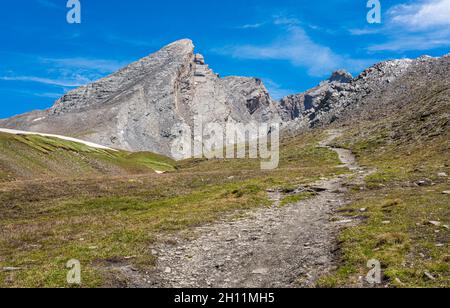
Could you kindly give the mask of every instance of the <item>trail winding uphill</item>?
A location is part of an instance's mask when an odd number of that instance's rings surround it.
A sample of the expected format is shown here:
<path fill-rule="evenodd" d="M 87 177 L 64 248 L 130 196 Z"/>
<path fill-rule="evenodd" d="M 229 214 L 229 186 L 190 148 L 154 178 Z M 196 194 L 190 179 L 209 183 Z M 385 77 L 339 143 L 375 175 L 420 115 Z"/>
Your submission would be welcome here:
<path fill-rule="evenodd" d="M 138 287 L 285 287 L 313 287 L 319 277 L 333 268 L 336 248 L 336 235 L 340 228 L 354 222 L 336 217 L 336 209 L 346 204 L 344 184 L 352 174 L 318 182 L 308 187 L 299 188 L 299 190 L 313 190 L 319 193 L 313 198 L 290 205 L 281 207 L 282 192 L 269 191 L 273 204 L 272 208 L 262 208 L 250 213 L 246 218 L 239 220 L 229 220 L 198 228 L 194 232 L 199 236 L 194 240 L 177 239 L 176 244 L 161 244 L 155 247 L 153 252 L 158 256 L 157 269 L 153 272 L 142 275 L 133 274 L 133 284 Z M 370 171 L 358 167 L 355 157 L 350 151 L 338 148 L 332 148 L 328 145 L 340 135 L 341 131 L 331 130 L 327 139 L 320 143 L 319 147 L 329 147 L 338 153 L 343 164 L 351 170 L 358 180 L 363 181 Z"/>

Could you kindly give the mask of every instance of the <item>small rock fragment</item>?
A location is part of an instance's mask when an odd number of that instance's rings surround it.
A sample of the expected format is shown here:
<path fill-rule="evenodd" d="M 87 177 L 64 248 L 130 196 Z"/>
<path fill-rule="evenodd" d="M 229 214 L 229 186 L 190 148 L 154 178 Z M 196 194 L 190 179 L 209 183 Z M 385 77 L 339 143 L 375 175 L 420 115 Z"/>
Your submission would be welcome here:
<path fill-rule="evenodd" d="M 435 221 L 429 221 L 429 224 L 437 227 L 441 226 L 441 222 Z"/>
<path fill-rule="evenodd" d="M 428 179 L 423 179 L 425 180 L 420 180 L 415 182 L 416 185 L 419 186 L 430 186 L 432 183 L 432 181 Z"/>
<path fill-rule="evenodd" d="M 268 269 L 264 268 L 259 268 L 261 269 L 257 269 L 252 272 L 253 274 L 262 275 L 266 275 L 268 273 Z"/>
<path fill-rule="evenodd" d="M 346 224 L 354 222 L 351 220 L 343 220 L 341 221 L 337 221 L 338 224 Z"/>
<path fill-rule="evenodd" d="M 396 277 L 395 282 L 400 285 L 404 285 L 404 284 L 398 277 L 397 279 Z"/>
<path fill-rule="evenodd" d="M 436 281 L 436 278 L 428 272 L 424 272 L 424 275 L 429 279 L 434 281 L 435 279 Z"/>
<path fill-rule="evenodd" d="M 7 272 L 18 271 L 22 269 L 18 267 L 17 267 L 3 267 L 3 271 Z"/>

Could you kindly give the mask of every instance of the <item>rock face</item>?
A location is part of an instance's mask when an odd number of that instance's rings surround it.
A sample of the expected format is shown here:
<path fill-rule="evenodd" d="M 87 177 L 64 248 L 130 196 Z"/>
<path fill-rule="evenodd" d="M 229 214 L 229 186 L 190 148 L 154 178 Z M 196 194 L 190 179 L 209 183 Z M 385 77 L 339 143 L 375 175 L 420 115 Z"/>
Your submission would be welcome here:
<path fill-rule="evenodd" d="M 421 96 L 426 97 L 426 93 L 431 94 L 432 89 L 439 91 L 448 89 L 450 82 L 450 57 L 448 55 L 441 58 L 422 57 L 415 60 L 406 59 L 381 62 L 367 69 L 354 79 L 344 71 L 337 71 L 327 80 L 316 87 L 303 93 L 286 97 L 281 100 L 280 109 L 280 114 L 286 124 L 285 129 L 295 132 L 314 127 L 328 125 L 335 122 L 340 123 L 345 122 L 349 123 L 357 119 L 371 120 L 384 117 L 391 114 L 406 104 L 417 105 L 412 99 Z"/>
<path fill-rule="evenodd" d="M 201 116 L 205 122 L 219 122 L 230 121 L 247 123 L 251 121 L 280 121 L 275 103 L 260 80 L 254 78 L 230 77 L 222 79 L 209 68 L 202 55 L 194 54 L 194 46 L 191 40 L 180 40 L 169 45 L 157 52 L 132 64 L 109 76 L 93 83 L 71 91 L 58 100 L 50 110 L 33 112 L 6 120 L 0 121 L 0 127 L 72 136 L 111 147 L 134 151 L 150 151 L 171 156 L 171 143 L 176 137 L 173 133 L 173 128 L 178 124 L 187 124 L 192 126 L 194 117 Z"/>

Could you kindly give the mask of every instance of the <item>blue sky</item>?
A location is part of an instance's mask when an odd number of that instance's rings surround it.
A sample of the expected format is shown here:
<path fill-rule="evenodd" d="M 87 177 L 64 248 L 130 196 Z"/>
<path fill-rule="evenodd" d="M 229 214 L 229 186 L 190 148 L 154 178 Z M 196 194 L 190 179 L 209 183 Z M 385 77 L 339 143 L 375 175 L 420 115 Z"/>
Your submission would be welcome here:
<path fill-rule="evenodd" d="M 192 1 L 94 0 L 81 0 L 82 23 L 78 25 L 66 23 L 67 0 L 30 0 L 26 1 L 3 1 L 0 10 L 0 119 L 28 111 L 50 107 L 57 98 L 69 90 L 104 76 L 133 61 L 152 53 L 168 43 L 183 38 L 191 38 L 212 68 L 223 76 L 231 75 L 254 76 L 262 78 L 273 96 L 277 98 L 311 88 L 330 75 L 333 70 L 344 68 L 356 75 L 363 69 L 379 61 L 395 58 L 416 57 L 424 54 L 439 56 L 450 53 L 450 0 L 380 0 L 382 7 L 382 24 L 369 24 L 365 18 L 369 10 L 365 0 L 339 0 L 317 1 L 295 0 L 231 0 L 227 1 L 203 0 Z"/>

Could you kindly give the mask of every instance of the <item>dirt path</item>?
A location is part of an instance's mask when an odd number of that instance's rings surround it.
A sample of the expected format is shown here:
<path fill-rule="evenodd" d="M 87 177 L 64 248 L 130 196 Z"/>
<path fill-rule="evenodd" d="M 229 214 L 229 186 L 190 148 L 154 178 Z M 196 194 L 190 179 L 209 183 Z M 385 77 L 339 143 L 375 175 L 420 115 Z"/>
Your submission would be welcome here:
<path fill-rule="evenodd" d="M 154 248 L 154 252 L 158 257 L 158 265 L 156 271 L 134 279 L 134 285 L 141 287 L 254 287 L 258 288 L 273 287 L 313 287 L 319 276 L 333 269 L 336 246 L 336 235 L 340 228 L 352 222 L 336 216 L 335 210 L 346 203 L 344 183 L 349 176 L 340 176 L 333 179 L 321 181 L 308 187 L 302 187 L 298 190 L 313 190 L 318 192 L 317 197 L 294 204 L 282 207 L 278 206 L 283 196 L 281 192 L 274 191 L 268 192 L 274 203 L 273 208 L 264 208 L 256 210 L 243 219 L 235 221 L 224 221 L 196 229 L 197 239 L 190 241 L 179 238 L 174 245 L 162 244 Z M 328 138 L 318 146 L 331 148 L 338 153 L 342 163 L 362 180 L 369 172 L 359 168 L 353 154 L 348 150 L 328 147 L 330 143 L 342 133 L 337 130 L 331 130 Z"/>

